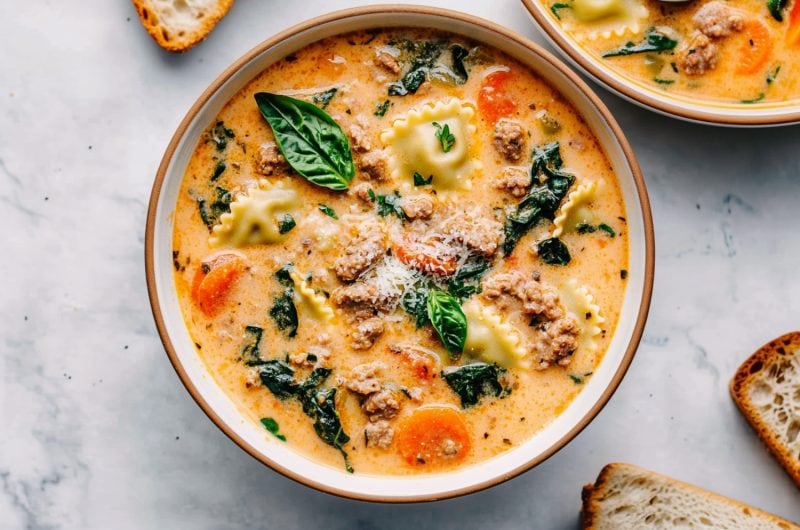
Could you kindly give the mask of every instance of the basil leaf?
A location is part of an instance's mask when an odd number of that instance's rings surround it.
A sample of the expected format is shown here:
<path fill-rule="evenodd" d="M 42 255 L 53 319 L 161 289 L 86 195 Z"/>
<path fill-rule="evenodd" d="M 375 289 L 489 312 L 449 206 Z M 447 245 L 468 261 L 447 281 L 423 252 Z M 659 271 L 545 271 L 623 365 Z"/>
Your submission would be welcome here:
<path fill-rule="evenodd" d="M 414 172 L 413 177 L 414 186 L 416 187 L 420 186 L 429 185 L 432 183 L 433 175 L 430 175 L 427 179 L 418 172 Z"/>
<path fill-rule="evenodd" d="M 337 191 L 346 190 L 355 173 L 349 140 L 338 124 L 325 112 L 311 103 L 286 96 L 263 92 L 254 95 L 260 112 L 270 126 L 275 136 L 278 147 L 292 168 L 312 183 Z"/>
<path fill-rule="evenodd" d="M 557 237 L 553 237 L 539 242 L 537 245 L 537 251 L 541 259 L 546 263 L 552 265 L 566 265 L 572 260 L 568 249 L 564 243 Z"/>
<path fill-rule="evenodd" d="M 451 150 L 456 141 L 455 136 L 451 133 L 448 123 L 443 126 L 437 122 L 432 123 L 436 130 L 435 135 L 438 140 L 439 140 L 442 151 L 446 153 Z"/>
<path fill-rule="evenodd" d="M 609 225 L 605 223 L 602 223 L 597 227 L 601 230 L 605 232 L 612 238 L 616 236 L 616 233 L 614 229 Z"/>
<path fill-rule="evenodd" d="M 327 205 L 323 204 L 319 204 L 318 207 L 321 212 L 330 217 L 338 220 L 338 217 L 334 209 Z"/>
<path fill-rule="evenodd" d="M 428 317 L 439 335 L 445 348 L 453 359 L 459 358 L 463 350 L 467 335 L 467 320 L 456 298 L 443 291 L 437 290 L 432 290 L 428 293 L 427 302 L 427 311 Z"/>

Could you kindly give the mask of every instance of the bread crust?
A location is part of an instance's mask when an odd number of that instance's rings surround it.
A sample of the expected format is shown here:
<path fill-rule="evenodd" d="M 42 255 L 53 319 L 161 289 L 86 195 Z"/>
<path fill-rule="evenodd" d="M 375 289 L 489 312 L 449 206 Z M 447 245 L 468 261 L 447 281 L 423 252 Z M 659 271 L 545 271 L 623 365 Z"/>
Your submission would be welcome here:
<path fill-rule="evenodd" d="M 749 397 L 749 388 L 755 381 L 757 376 L 767 364 L 786 354 L 786 348 L 792 346 L 800 349 L 800 331 L 794 331 L 783 335 L 771 341 L 760 348 L 747 359 L 739 368 L 732 379 L 729 387 L 732 399 L 748 422 L 770 452 L 800 488 L 800 461 L 793 457 L 788 448 L 758 413 L 756 406 Z"/>
<path fill-rule="evenodd" d="M 195 28 L 181 36 L 177 35 L 171 28 L 164 26 L 155 11 L 149 0 L 132 0 L 133 4 L 136 9 L 142 24 L 157 44 L 166 50 L 174 52 L 185 52 L 206 38 L 219 21 L 226 15 L 235 0 L 218 0 L 215 8 L 205 13 L 202 18 L 198 19 L 198 23 Z"/>
<path fill-rule="evenodd" d="M 603 497 L 612 481 L 612 476 L 618 472 L 626 472 L 656 480 L 689 490 L 698 495 L 717 502 L 724 502 L 750 514 L 768 520 L 786 530 L 800 530 L 800 526 L 789 521 L 764 511 L 693 485 L 629 464 L 621 463 L 609 463 L 601 470 L 594 484 L 588 484 L 583 487 L 582 496 L 581 520 L 583 529 L 596 530 L 600 522 L 600 507 Z"/>

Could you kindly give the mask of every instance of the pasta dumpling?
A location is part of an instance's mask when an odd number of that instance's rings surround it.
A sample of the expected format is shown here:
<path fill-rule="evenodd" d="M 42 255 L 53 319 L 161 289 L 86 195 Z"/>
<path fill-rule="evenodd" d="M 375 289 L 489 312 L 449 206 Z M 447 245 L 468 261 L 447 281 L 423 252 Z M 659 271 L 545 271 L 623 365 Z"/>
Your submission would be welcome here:
<path fill-rule="evenodd" d="M 573 16 L 571 20 L 566 18 L 563 23 L 563 27 L 579 41 L 603 39 L 630 34 L 634 35 L 639 33 L 643 30 L 642 23 L 649 15 L 649 11 L 640 0 L 574 0 L 572 7 Z"/>
<path fill-rule="evenodd" d="M 309 315 L 314 319 L 324 324 L 328 324 L 332 322 L 334 318 L 334 312 L 328 301 L 324 295 L 316 293 L 304 276 L 294 269 L 290 270 L 290 276 L 295 286 L 297 295 L 299 295 L 299 301 L 306 311 L 301 311 L 302 314 Z"/>
<path fill-rule="evenodd" d="M 282 216 L 295 214 L 301 202 L 296 191 L 286 186 L 281 182 L 274 184 L 262 179 L 257 187 L 252 188 L 235 199 L 230 206 L 230 212 L 222 215 L 218 224 L 214 226 L 209 241 L 211 247 L 229 246 L 238 247 L 254 244 L 269 244 L 281 241 L 286 236 L 280 233 L 279 222 Z"/>
<path fill-rule="evenodd" d="M 432 177 L 431 185 L 439 193 L 471 189 L 473 173 L 480 169 L 480 163 L 472 153 L 476 127 L 471 123 L 475 113 L 474 109 L 457 98 L 452 98 L 447 101 L 424 105 L 421 109 L 412 109 L 402 118 L 395 121 L 390 128 L 381 132 L 381 139 L 390 149 L 389 165 L 392 179 L 407 189 L 413 186 L 414 174 L 417 173 L 425 179 Z M 452 143 L 441 139 L 443 131 L 452 135 Z"/>
<path fill-rule="evenodd" d="M 591 222 L 592 214 L 586 206 L 594 199 L 598 184 L 596 181 L 590 181 L 580 185 L 568 195 L 566 199 L 559 209 L 553 221 L 554 225 L 552 237 L 559 237 L 566 231 L 574 230 L 579 223 L 584 222 Z"/>
<path fill-rule="evenodd" d="M 591 353 L 597 350 L 597 338 L 602 332 L 601 326 L 606 320 L 601 314 L 601 310 L 587 286 L 579 284 L 576 278 L 571 278 L 560 292 L 561 301 L 567 311 L 574 316 L 580 315 L 581 329 L 578 339 L 578 347 L 579 351 Z"/>
<path fill-rule="evenodd" d="M 529 363 L 525 358 L 526 352 L 521 344 L 521 340 L 516 330 L 498 314 L 493 310 L 473 301 L 466 304 L 463 309 L 468 323 L 467 330 L 467 336 L 464 348 L 464 353 L 491 363 L 495 363 L 505 368 L 528 367 Z"/>

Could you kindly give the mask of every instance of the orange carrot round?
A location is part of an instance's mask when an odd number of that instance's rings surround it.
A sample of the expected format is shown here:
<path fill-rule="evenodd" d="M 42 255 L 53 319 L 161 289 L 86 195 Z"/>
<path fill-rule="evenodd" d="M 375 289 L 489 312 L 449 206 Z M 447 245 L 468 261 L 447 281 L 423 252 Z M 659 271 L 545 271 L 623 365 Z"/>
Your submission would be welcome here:
<path fill-rule="evenodd" d="M 478 97 L 478 108 L 482 116 L 488 121 L 493 123 L 503 117 L 510 116 L 516 109 L 516 103 L 507 93 L 506 86 L 512 77 L 512 73 L 507 70 L 500 70 L 487 75 L 482 82 Z"/>
<path fill-rule="evenodd" d="M 218 312 L 224 304 L 230 288 L 243 269 L 243 263 L 241 258 L 234 254 L 222 254 L 202 263 L 197 269 L 194 276 L 191 289 L 192 298 L 204 314 L 211 316 Z"/>
<path fill-rule="evenodd" d="M 786 42 L 791 46 L 797 46 L 800 42 L 800 0 L 796 0 L 789 15 L 789 27 L 786 34 Z"/>
<path fill-rule="evenodd" d="M 396 437 L 397 448 L 400 454 L 409 465 L 444 466 L 462 461 L 469 453 L 471 445 L 468 431 L 462 413 L 450 407 L 435 406 L 419 408 L 401 422 Z"/>
<path fill-rule="evenodd" d="M 758 19 L 752 19 L 747 22 L 743 33 L 744 41 L 740 46 L 737 61 L 736 74 L 753 74 L 760 70 L 767 62 L 771 54 L 773 45 L 770 31 L 767 25 L 762 21 Z"/>

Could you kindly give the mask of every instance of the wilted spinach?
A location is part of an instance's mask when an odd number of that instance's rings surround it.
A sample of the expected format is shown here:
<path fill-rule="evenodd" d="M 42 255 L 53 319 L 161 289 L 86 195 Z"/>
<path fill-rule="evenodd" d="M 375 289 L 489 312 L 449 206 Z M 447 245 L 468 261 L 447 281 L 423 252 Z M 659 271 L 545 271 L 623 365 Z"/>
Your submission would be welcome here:
<path fill-rule="evenodd" d="M 215 145 L 217 151 L 224 151 L 228 144 L 229 140 L 235 137 L 234 131 L 226 127 L 225 126 L 223 121 L 217 121 L 209 134 L 209 138 Z"/>
<path fill-rule="evenodd" d="M 479 362 L 446 369 L 442 372 L 442 376 L 449 386 L 459 395 L 462 408 L 466 408 L 477 404 L 482 396 L 504 397 L 509 391 L 502 386 L 501 379 L 506 371 L 498 365 Z"/>
<path fill-rule="evenodd" d="M 651 28 L 647 30 L 644 38 L 640 43 L 636 44 L 630 41 L 619 47 L 602 54 L 603 58 L 628 55 L 646 52 L 663 52 L 673 50 L 677 45 L 677 41 L 661 33 L 656 28 Z"/>
<path fill-rule="evenodd" d="M 460 266 L 453 275 L 448 280 L 447 288 L 450 294 L 458 300 L 462 300 L 480 291 L 480 279 L 491 265 L 489 261 L 481 259 L 476 259 L 467 262 Z"/>
<path fill-rule="evenodd" d="M 334 87 L 319 93 L 313 95 L 312 98 L 313 103 L 319 106 L 324 109 L 329 105 L 331 101 L 338 91 L 338 87 Z"/>
<path fill-rule="evenodd" d="M 377 212 L 381 217 L 385 217 L 390 214 L 393 214 L 402 220 L 406 219 L 405 213 L 401 206 L 401 197 L 398 191 L 394 191 L 394 193 L 389 195 L 376 195 L 375 200 L 377 207 Z"/>
<path fill-rule="evenodd" d="M 552 265 L 566 265 L 572 260 L 568 249 L 564 243 L 557 237 L 552 237 L 538 242 L 536 246 L 537 252 L 540 258 L 546 263 Z"/>
<path fill-rule="evenodd" d="M 279 217 L 278 226 L 280 234 L 284 234 L 289 232 L 296 226 L 296 222 L 292 215 L 288 213 L 284 213 Z"/>
<path fill-rule="evenodd" d="M 241 351 L 241 358 L 249 365 L 259 364 L 261 360 L 260 344 L 263 333 L 263 328 L 256 326 L 249 325 L 245 327 L 245 334 L 248 340 L 245 344 Z"/>
<path fill-rule="evenodd" d="M 226 189 L 218 186 L 215 188 L 216 198 L 209 206 L 205 198 L 196 195 L 194 197 L 197 203 L 201 218 L 209 229 L 216 223 L 221 215 L 230 211 L 230 205 L 233 199 L 232 194 Z"/>
<path fill-rule="evenodd" d="M 215 166 L 211 178 L 210 176 L 210 181 L 213 182 L 217 180 L 222 174 L 226 170 L 227 166 L 225 162 L 220 159 Z"/>
<path fill-rule="evenodd" d="M 783 22 L 783 11 L 788 4 L 788 0 L 767 0 L 767 7 L 770 13 L 776 21 Z"/>
<path fill-rule="evenodd" d="M 419 285 L 412 289 L 408 289 L 404 294 L 401 300 L 401 304 L 403 308 L 415 321 L 417 329 L 428 323 L 427 301 L 429 289 L 426 285 Z"/>
<path fill-rule="evenodd" d="M 278 360 L 268 360 L 259 365 L 259 376 L 263 384 L 277 397 L 281 399 L 285 399 L 296 395 L 298 387 L 294 380 L 294 371 L 289 365 L 282 361 Z"/>

